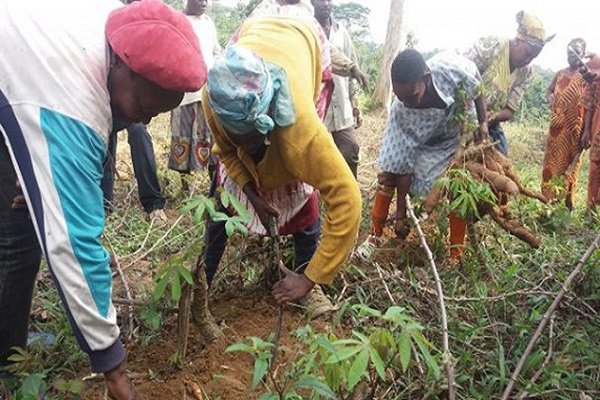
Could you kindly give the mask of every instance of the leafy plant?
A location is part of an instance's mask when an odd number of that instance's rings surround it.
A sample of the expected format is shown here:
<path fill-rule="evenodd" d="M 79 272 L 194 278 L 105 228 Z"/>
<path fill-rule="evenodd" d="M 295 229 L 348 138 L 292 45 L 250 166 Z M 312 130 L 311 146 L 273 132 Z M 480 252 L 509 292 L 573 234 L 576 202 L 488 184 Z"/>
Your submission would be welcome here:
<path fill-rule="evenodd" d="M 450 194 L 451 200 L 450 205 L 450 209 L 456 211 L 461 218 L 475 217 L 479 218 L 480 214 L 478 208 L 478 203 L 495 203 L 497 199 L 495 194 L 487 183 L 478 181 L 473 178 L 468 170 L 464 169 L 450 169 L 444 176 L 440 178 L 437 184 L 443 185 Z"/>
<path fill-rule="evenodd" d="M 13 396 L 14 400 L 37 400 L 42 399 L 52 400 L 56 399 L 65 400 L 75 400 L 79 399 L 85 387 L 83 383 L 79 380 L 69 380 L 61 378 L 57 379 L 49 387 L 48 382 L 52 382 L 51 374 L 52 369 L 46 367 L 47 360 L 51 358 L 51 351 L 42 344 L 37 344 L 33 343 L 28 351 L 19 347 L 12 348 L 15 352 L 8 358 L 11 363 L 7 370 L 14 374 L 18 378 L 8 384 L 9 388 L 13 390 Z"/>
<path fill-rule="evenodd" d="M 261 382 L 268 392 L 262 395 L 259 399 L 295 399 L 348 398 L 362 383 L 367 385 L 373 395 L 381 384 L 407 372 L 413 362 L 412 349 L 414 344 L 425 362 L 430 375 L 437 379 L 441 375 L 438 362 L 431 352 L 434 348 L 425 338 L 422 332 L 423 328 L 410 317 L 402 307 L 391 307 L 384 312 L 360 304 L 349 309 L 358 318 L 366 318 L 374 320 L 363 329 L 354 329 L 350 338 L 337 338 L 333 333 L 317 333 L 309 326 L 299 329 L 296 335 L 300 340 L 297 358 L 277 367 L 284 370 L 279 377 L 269 367 L 272 356 L 272 344 L 255 337 L 248 338 L 249 343 L 237 343 L 230 346 L 226 352 L 242 352 L 252 355 L 255 359 L 253 371 L 252 388 L 256 389 Z"/>
<path fill-rule="evenodd" d="M 212 221 L 224 221 L 227 236 L 231 236 L 238 232 L 247 235 L 248 231 L 244 224 L 250 221 L 249 214 L 242 204 L 225 190 L 219 192 L 221 204 L 226 208 L 230 207 L 234 209 L 236 215 L 230 216 L 224 212 L 216 209 L 215 200 L 202 195 L 195 196 L 187 201 L 181 210 L 181 214 L 189 214 L 195 224 L 200 225 L 207 218 Z M 194 285 L 194 280 L 190 271 L 185 265 L 194 263 L 204 244 L 204 235 L 201 234 L 188 246 L 182 251 L 169 258 L 158 270 L 154 278 L 156 283 L 152 296 L 154 303 L 162 298 L 170 284 L 170 297 L 173 302 L 179 301 L 182 291 L 182 286 L 185 282 L 190 285 Z M 155 327 L 158 320 L 151 310 L 146 310 L 146 316 L 151 323 Z"/>

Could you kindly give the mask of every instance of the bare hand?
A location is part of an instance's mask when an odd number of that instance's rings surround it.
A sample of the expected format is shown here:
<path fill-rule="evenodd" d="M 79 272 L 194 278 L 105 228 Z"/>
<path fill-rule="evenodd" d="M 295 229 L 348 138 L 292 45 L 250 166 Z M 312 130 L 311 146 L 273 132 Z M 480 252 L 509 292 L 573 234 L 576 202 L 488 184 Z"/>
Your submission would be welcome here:
<path fill-rule="evenodd" d="M 303 274 L 298 274 L 286 268 L 282 262 L 280 262 L 280 269 L 284 277 L 274 285 L 273 292 L 273 296 L 278 304 L 282 304 L 286 302 L 292 302 L 297 301 L 305 297 L 316 284 Z"/>
<path fill-rule="evenodd" d="M 108 392 L 110 398 L 116 400 L 140 400 L 141 398 L 138 394 L 128 376 L 125 368 L 125 364 L 124 362 L 116 368 L 108 372 L 104 373 L 106 385 Z"/>
<path fill-rule="evenodd" d="M 16 194 L 12 201 L 11 208 L 14 210 L 25 209 L 27 206 L 25 198 L 21 188 L 20 182 L 17 178 L 16 183 L 16 190 L 17 188 Z"/>
<path fill-rule="evenodd" d="M 363 120 L 362 117 L 360 110 L 358 107 L 353 107 L 353 111 L 352 109 L 355 124 L 355 128 L 359 129 L 362 125 Z"/>
<path fill-rule="evenodd" d="M 580 144 L 581 148 L 585 149 L 589 149 L 591 145 L 590 131 L 588 130 L 584 130 L 584 132 L 581 137 L 580 142 Z"/>
<path fill-rule="evenodd" d="M 263 199 L 259 194 L 254 196 L 249 196 L 249 199 L 253 206 L 261 222 L 265 228 L 268 233 L 269 231 L 269 220 L 272 216 L 276 218 L 280 216 L 279 210 L 271 204 Z"/>
<path fill-rule="evenodd" d="M 368 91 L 369 89 L 369 85 L 367 76 L 364 73 L 357 65 L 355 65 L 351 68 L 350 72 L 352 78 L 356 79 L 363 89 L 363 90 Z"/>

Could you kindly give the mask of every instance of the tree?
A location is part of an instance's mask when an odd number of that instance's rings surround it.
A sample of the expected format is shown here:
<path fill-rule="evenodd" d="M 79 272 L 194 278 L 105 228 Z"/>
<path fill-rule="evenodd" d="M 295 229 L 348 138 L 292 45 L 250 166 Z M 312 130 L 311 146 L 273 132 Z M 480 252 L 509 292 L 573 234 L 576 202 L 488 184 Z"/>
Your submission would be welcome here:
<path fill-rule="evenodd" d="M 370 29 L 369 16 L 371 11 L 369 8 L 354 2 L 339 4 L 333 6 L 333 17 L 348 30 L 352 39 L 358 59 L 359 66 L 368 77 L 370 87 L 374 87 L 376 80 L 382 53 L 382 46 L 373 42 Z M 364 105 L 369 109 L 371 106 L 370 96 Z"/>
<path fill-rule="evenodd" d="M 238 29 L 247 16 L 248 12 L 246 4 L 240 1 L 235 7 L 229 7 L 221 3 L 220 0 L 214 0 L 212 6 L 212 17 L 216 27 L 219 41 L 222 46 L 226 45 L 235 31 Z"/>
<path fill-rule="evenodd" d="M 354 38 L 359 38 L 365 41 L 365 37 L 370 37 L 370 28 L 369 21 L 370 9 L 355 2 L 350 2 L 338 5 L 334 5 L 333 10 L 333 15 L 335 19 L 342 23 L 347 30 L 351 33 Z"/>
<path fill-rule="evenodd" d="M 416 35 L 413 31 L 409 31 L 407 34 L 406 43 L 406 47 L 409 48 L 414 48 L 418 46 L 419 41 Z"/>
<path fill-rule="evenodd" d="M 405 42 L 404 11 L 404 0 L 391 0 L 389 17 L 382 61 L 380 67 L 374 94 L 373 99 L 376 104 L 387 106 L 390 100 L 391 90 L 390 68 L 395 57 L 402 47 Z"/>
<path fill-rule="evenodd" d="M 250 0 L 248 4 L 247 4 L 245 8 L 245 12 L 246 16 L 249 16 L 254 10 L 262 1 L 263 0 Z"/>
<path fill-rule="evenodd" d="M 184 3 L 183 0 L 165 0 L 165 3 L 173 7 L 178 10 L 183 10 Z"/>
<path fill-rule="evenodd" d="M 546 90 L 554 78 L 555 72 L 551 70 L 542 68 L 534 64 L 533 69 L 533 74 L 531 83 L 527 87 L 525 91 L 518 110 L 514 120 L 521 123 L 526 122 L 543 126 L 549 123 L 550 119 L 550 108 L 546 96 Z"/>

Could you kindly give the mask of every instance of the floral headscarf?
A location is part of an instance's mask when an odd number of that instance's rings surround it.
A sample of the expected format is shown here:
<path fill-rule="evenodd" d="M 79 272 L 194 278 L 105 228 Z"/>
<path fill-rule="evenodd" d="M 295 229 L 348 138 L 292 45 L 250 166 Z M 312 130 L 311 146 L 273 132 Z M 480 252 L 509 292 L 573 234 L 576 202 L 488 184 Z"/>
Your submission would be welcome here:
<path fill-rule="evenodd" d="M 273 130 L 276 125 L 282 127 L 289 126 L 295 122 L 295 112 L 286 74 L 282 68 L 264 61 L 261 57 L 249 50 L 237 45 L 228 45 L 224 55 L 213 66 L 208 72 L 207 89 L 208 98 L 212 108 L 229 135 L 243 135 L 255 131 L 266 134 Z"/>

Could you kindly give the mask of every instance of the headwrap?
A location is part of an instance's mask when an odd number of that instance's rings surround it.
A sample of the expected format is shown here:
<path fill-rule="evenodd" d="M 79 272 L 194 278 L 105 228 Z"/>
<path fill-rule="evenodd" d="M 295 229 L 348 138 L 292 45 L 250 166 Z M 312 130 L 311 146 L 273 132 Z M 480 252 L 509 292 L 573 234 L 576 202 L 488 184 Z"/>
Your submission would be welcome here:
<path fill-rule="evenodd" d="M 273 130 L 276 125 L 282 127 L 292 125 L 295 121 L 295 113 L 286 73 L 283 69 L 270 63 L 265 63 L 261 57 L 249 50 L 237 45 L 228 45 L 224 54 L 213 66 L 209 71 L 207 83 L 207 92 L 210 105 L 229 135 L 242 135 L 255 131 L 266 134 Z"/>
<path fill-rule="evenodd" d="M 191 25 L 183 13 L 177 11 L 159 0 L 143 0 L 134 2 L 130 5 L 117 9 L 110 14 L 106 22 L 105 31 L 108 42 L 113 50 L 131 70 L 166 90 L 185 92 L 191 92 L 199 90 L 206 80 L 206 67 L 201 52 L 198 40 Z"/>
<path fill-rule="evenodd" d="M 555 35 L 551 35 L 550 37 L 546 37 L 545 29 L 540 19 L 535 16 L 524 11 L 520 11 L 516 16 L 518 26 L 516 38 L 535 46 L 539 47 L 543 47 L 545 44 L 553 39 Z"/>

